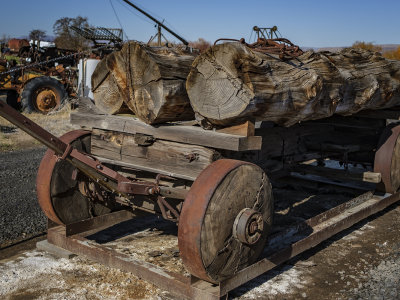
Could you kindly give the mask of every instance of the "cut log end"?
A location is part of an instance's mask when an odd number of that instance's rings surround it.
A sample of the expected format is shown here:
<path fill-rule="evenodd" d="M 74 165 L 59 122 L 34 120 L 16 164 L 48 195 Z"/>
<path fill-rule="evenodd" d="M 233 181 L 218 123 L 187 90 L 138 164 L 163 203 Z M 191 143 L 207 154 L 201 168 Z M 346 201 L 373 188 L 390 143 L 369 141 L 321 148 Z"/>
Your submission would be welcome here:
<path fill-rule="evenodd" d="M 108 113 L 116 113 L 118 105 L 125 105 L 140 119 L 149 124 L 162 123 L 172 121 L 194 120 L 194 116 L 185 87 L 185 82 L 195 55 L 181 50 L 179 48 L 151 47 L 135 42 L 129 42 L 119 51 L 111 54 L 101 62 L 95 79 L 97 92 L 96 103 L 102 110 Z M 117 90 L 121 96 L 116 100 Z"/>
<path fill-rule="evenodd" d="M 240 44 L 232 43 L 228 43 L 215 46 L 204 54 L 196 58 L 193 64 L 193 68 L 189 74 L 186 85 L 193 109 L 201 115 L 209 119 L 218 120 L 227 119 L 237 117 L 240 113 L 244 111 L 254 97 L 253 87 L 251 83 L 241 76 L 238 66 L 242 64 L 245 58 L 255 59 L 246 48 Z"/>
<path fill-rule="evenodd" d="M 124 104 L 123 98 L 120 94 L 119 90 L 115 81 L 114 77 L 109 73 L 102 83 L 98 87 L 93 93 L 94 95 L 94 99 L 96 107 L 102 112 L 108 114 L 114 114 L 126 112 L 128 108 Z"/>

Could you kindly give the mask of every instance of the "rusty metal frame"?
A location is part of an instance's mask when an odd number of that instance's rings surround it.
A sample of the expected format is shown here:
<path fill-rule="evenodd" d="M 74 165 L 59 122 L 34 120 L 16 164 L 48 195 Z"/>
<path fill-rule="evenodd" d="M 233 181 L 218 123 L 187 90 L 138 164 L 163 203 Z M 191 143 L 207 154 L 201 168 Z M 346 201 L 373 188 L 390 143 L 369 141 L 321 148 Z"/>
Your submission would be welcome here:
<path fill-rule="evenodd" d="M 395 148 L 397 140 L 400 135 L 400 126 L 391 125 L 393 126 L 389 126 L 384 130 L 380 140 L 381 145 L 377 150 L 375 154 L 374 165 L 374 172 L 378 172 L 382 174 L 382 182 L 384 186 L 383 190 L 387 191 L 388 193 L 392 193 L 396 192 L 397 187 L 393 187 L 393 181 L 391 172 L 392 168 L 392 161 L 395 154 Z"/>
<path fill-rule="evenodd" d="M 186 277 L 180 274 L 167 271 L 159 266 L 143 261 L 115 251 L 85 238 L 88 235 L 117 223 L 133 217 L 132 213 L 125 211 L 120 211 L 67 225 L 49 226 L 47 240 L 52 244 L 106 265 L 129 272 L 181 298 L 192 299 L 219 299 L 235 288 L 274 268 L 288 260 L 309 249 L 316 246 L 327 239 L 368 217 L 384 209 L 400 200 L 400 193 L 393 194 L 386 194 L 382 196 L 376 195 L 371 192 L 367 192 L 361 195 L 301 223 L 294 225 L 282 232 L 270 237 L 268 247 L 265 248 L 264 255 L 259 261 L 240 271 L 230 278 L 218 284 L 213 284 L 194 277 Z"/>

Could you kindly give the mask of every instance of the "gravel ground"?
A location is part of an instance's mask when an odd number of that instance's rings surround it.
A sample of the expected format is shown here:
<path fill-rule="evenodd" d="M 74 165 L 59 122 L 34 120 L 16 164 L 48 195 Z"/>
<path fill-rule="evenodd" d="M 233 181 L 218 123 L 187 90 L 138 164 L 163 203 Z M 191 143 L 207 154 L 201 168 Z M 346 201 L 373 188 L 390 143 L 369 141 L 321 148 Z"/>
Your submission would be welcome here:
<path fill-rule="evenodd" d="M 385 261 L 383 261 L 375 268 L 370 271 L 367 275 L 369 279 L 352 299 L 400 299 L 400 256 L 398 252 L 396 256 Z"/>
<path fill-rule="evenodd" d="M 4 243 L 21 239 L 42 232 L 46 229 L 46 219 L 37 202 L 35 187 L 36 173 L 41 159 L 45 151 L 44 147 L 37 149 L 23 150 L 11 152 L 0 153 L 0 179 L 1 183 L 0 188 L 0 246 Z"/>

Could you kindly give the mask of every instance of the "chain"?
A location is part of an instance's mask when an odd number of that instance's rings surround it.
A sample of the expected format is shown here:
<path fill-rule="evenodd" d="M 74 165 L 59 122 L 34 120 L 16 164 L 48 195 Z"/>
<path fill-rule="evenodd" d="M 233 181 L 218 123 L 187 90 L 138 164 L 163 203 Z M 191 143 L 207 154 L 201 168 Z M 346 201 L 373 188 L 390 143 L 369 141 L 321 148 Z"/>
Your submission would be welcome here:
<path fill-rule="evenodd" d="M 16 72 L 41 66 L 64 59 L 71 58 L 79 55 L 82 54 L 81 51 L 80 53 L 76 53 L 68 55 L 55 58 L 40 62 L 22 66 L 21 67 L 17 67 L 4 72 L 0 73 L 0 76 L 7 75 Z"/>
<path fill-rule="evenodd" d="M 50 63 L 65 59 L 72 58 L 79 56 L 89 55 L 91 53 L 88 51 L 81 51 L 83 52 L 79 52 L 51 59 L 44 61 L 26 65 L 19 67 L 14 68 L 4 72 L 0 73 L 0 76 L 7 75 L 16 72 L 41 66 L 46 65 Z M 102 46 L 104 47 L 96 48 L 96 50 L 101 50 L 108 47 L 109 46 Z"/>
<path fill-rule="evenodd" d="M 260 188 L 258 192 L 257 193 L 256 200 L 253 206 L 253 209 L 258 211 L 258 209 L 255 209 L 260 207 L 256 207 L 259 205 L 259 201 L 261 194 L 264 190 L 264 186 L 267 181 L 266 179 L 266 175 L 263 171 L 262 180 L 262 185 L 261 183 Z"/>

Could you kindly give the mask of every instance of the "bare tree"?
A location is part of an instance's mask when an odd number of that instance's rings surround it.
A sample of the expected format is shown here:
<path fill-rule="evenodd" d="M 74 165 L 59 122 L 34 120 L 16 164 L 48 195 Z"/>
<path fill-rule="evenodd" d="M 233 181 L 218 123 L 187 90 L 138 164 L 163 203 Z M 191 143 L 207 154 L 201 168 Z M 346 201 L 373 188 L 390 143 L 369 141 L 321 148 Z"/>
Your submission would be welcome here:
<path fill-rule="evenodd" d="M 7 44 L 8 42 L 11 38 L 11 37 L 5 34 L 3 34 L 0 39 L 0 43 L 3 44 Z"/>
<path fill-rule="evenodd" d="M 46 32 L 42 30 L 36 29 L 32 30 L 31 30 L 29 34 L 29 39 L 30 39 L 34 41 L 39 41 L 43 40 L 46 36 Z"/>
<path fill-rule="evenodd" d="M 371 42 L 356 41 L 351 47 L 354 48 L 356 48 L 368 50 L 376 52 L 382 52 L 382 47 L 377 45 L 375 45 Z"/>
<path fill-rule="evenodd" d="M 193 41 L 189 43 L 189 47 L 190 46 L 199 50 L 200 50 L 201 53 L 205 52 L 211 45 L 211 43 L 207 41 L 203 38 L 199 38 L 197 41 Z"/>
<path fill-rule="evenodd" d="M 89 26 L 87 18 L 79 16 L 75 18 L 64 17 L 57 20 L 56 21 L 53 26 L 53 31 L 56 36 L 55 41 L 57 47 L 59 48 L 80 51 L 87 49 L 89 46 L 89 42 L 84 38 L 75 33 L 71 28 L 71 26 L 82 28 L 88 28 Z"/>

